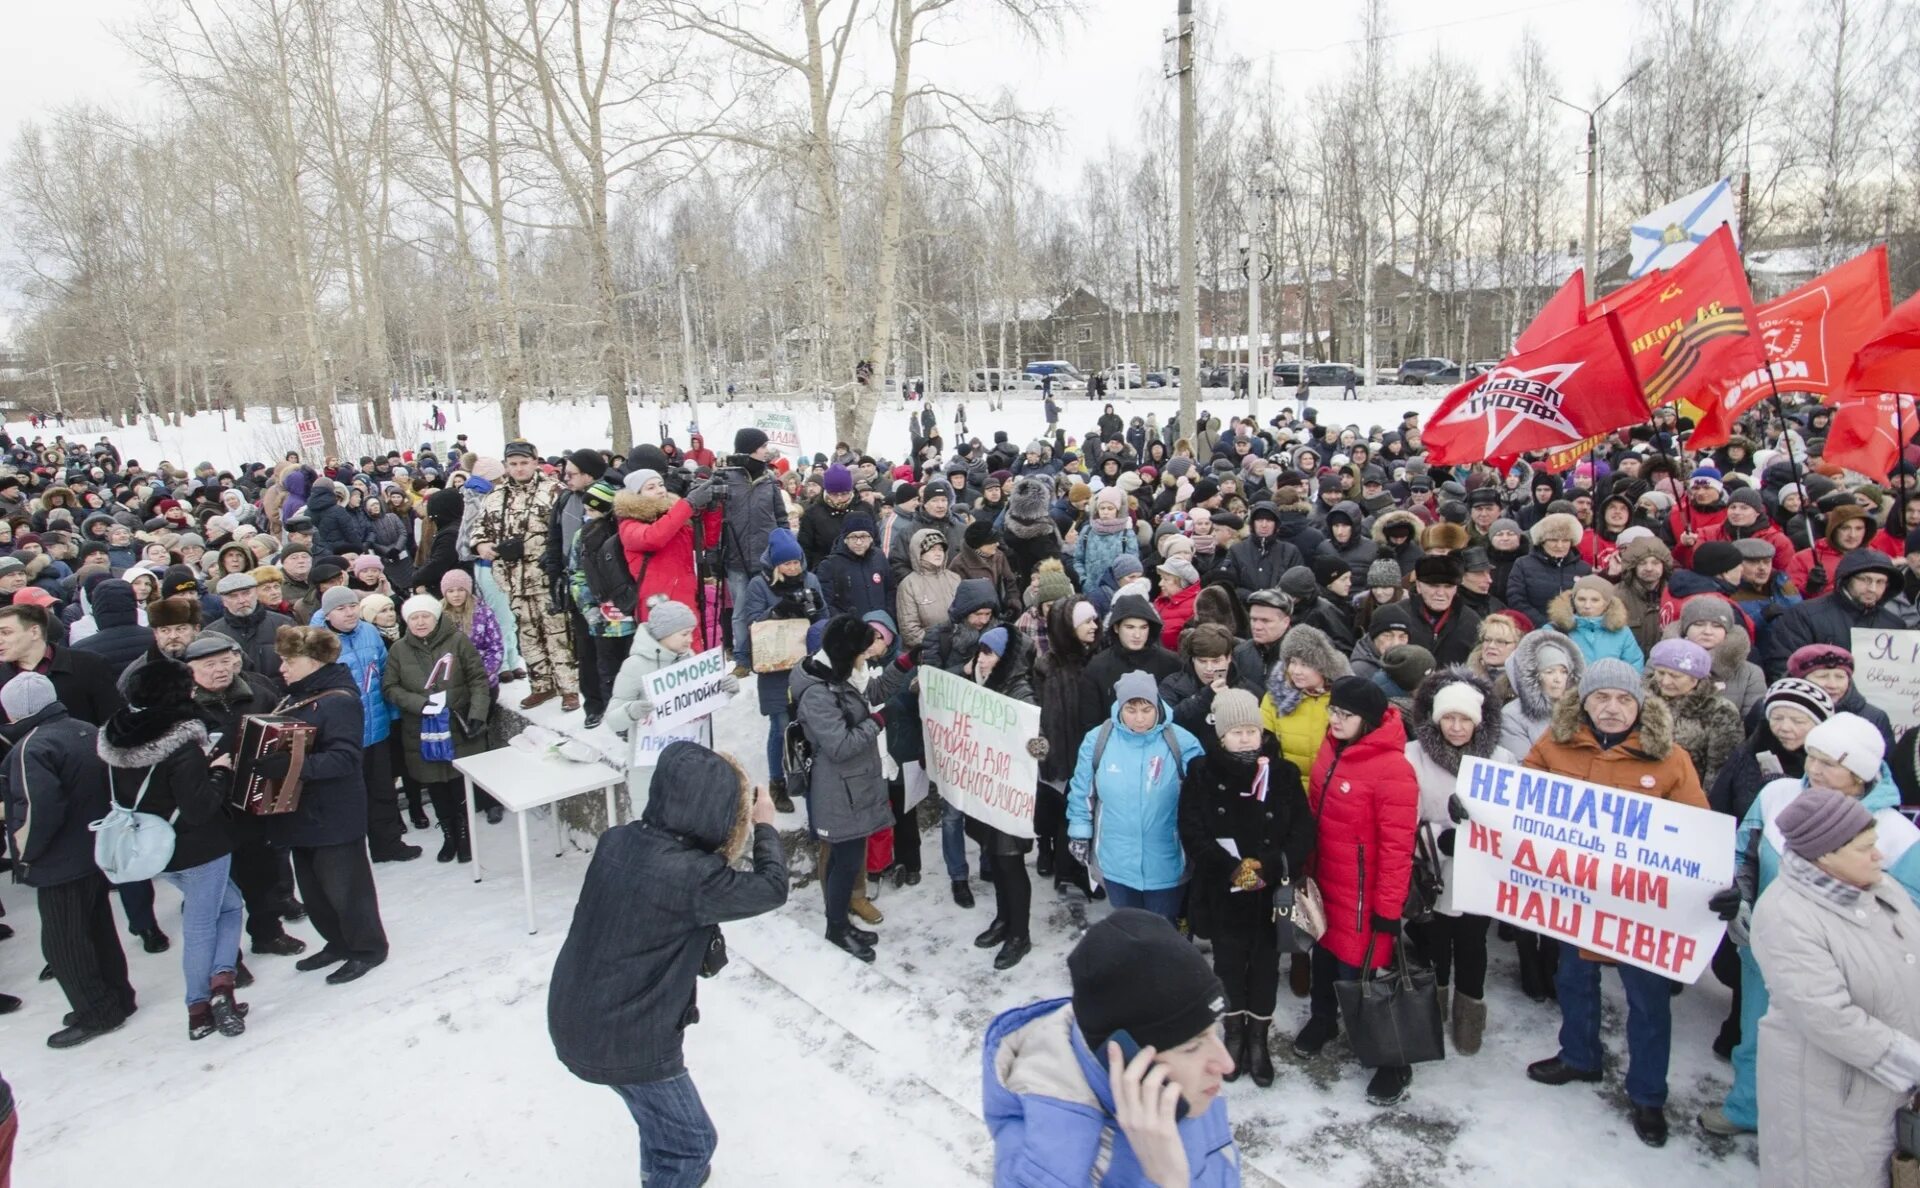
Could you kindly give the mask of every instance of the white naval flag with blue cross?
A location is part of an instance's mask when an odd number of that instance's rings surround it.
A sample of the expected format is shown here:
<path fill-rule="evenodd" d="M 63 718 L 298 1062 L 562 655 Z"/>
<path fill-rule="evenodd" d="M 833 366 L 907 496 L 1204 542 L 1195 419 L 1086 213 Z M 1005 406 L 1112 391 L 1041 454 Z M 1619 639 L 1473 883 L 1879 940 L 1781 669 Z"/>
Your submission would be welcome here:
<path fill-rule="evenodd" d="M 1734 194 L 1729 179 L 1723 179 L 1677 200 L 1635 221 L 1630 228 L 1630 278 L 1637 278 L 1655 269 L 1672 267 L 1723 224 L 1732 226 L 1736 247 L 1740 237 Z"/>

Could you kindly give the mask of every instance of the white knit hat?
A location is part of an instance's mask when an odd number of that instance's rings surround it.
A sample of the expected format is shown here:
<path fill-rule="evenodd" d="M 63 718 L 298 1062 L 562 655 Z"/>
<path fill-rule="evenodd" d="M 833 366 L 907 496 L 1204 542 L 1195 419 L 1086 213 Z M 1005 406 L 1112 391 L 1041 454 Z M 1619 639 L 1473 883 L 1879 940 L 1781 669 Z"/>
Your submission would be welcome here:
<path fill-rule="evenodd" d="M 401 608 L 403 621 L 410 619 L 415 613 L 428 612 L 438 619 L 442 612 L 442 603 L 437 599 L 427 594 L 416 594 L 405 601 Z"/>
<path fill-rule="evenodd" d="M 1807 734 L 1804 746 L 1808 749 L 1819 752 L 1845 768 L 1869 786 L 1877 782 L 1885 752 L 1884 740 L 1875 726 L 1857 713 L 1841 712 L 1817 725 Z"/>
<path fill-rule="evenodd" d="M 1435 722 L 1448 713 L 1457 713 L 1468 718 L 1477 726 L 1483 722 L 1484 698 L 1480 691 L 1471 685 L 1461 681 L 1453 681 L 1440 688 L 1435 694 L 1432 706 L 1432 717 Z"/>

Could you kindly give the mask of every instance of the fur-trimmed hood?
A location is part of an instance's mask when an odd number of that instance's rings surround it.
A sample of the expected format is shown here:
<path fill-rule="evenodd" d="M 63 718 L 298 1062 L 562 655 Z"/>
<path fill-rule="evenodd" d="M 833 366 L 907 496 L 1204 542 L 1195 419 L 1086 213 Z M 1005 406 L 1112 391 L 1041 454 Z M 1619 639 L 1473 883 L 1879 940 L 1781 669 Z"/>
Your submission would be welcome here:
<path fill-rule="evenodd" d="M 1652 761 L 1663 761 L 1673 750 L 1673 722 L 1668 703 L 1661 698 L 1648 696 L 1641 703 L 1639 720 L 1627 743 L 1621 745 Z M 1549 730 L 1550 738 L 1563 745 L 1572 742 L 1583 726 L 1582 698 L 1576 685 L 1570 688 L 1554 705 Z"/>
<path fill-rule="evenodd" d="M 1711 650 L 1712 676 L 1717 680 L 1724 682 L 1733 679 L 1749 661 L 1752 645 L 1747 633 L 1736 625 L 1735 629 L 1728 632 L 1720 644 Z"/>
<path fill-rule="evenodd" d="M 1294 624 L 1280 641 L 1278 657 L 1268 674 L 1268 690 L 1278 701 L 1287 687 L 1286 668 L 1290 660 L 1298 659 L 1322 674 L 1328 686 L 1340 678 L 1351 675 L 1351 667 L 1347 657 L 1342 656 L 1329 637 L 1319 629 L 1305 624 Z"/>
<path fill-rule="evenodd" d="M 614 514 L 617 519 L 635 520 L 644 523 L 652 523 L 665 514 L 678 501 L 678 497 L 669 494 L 659 495 L 642 495 L 636 492 L 622 491 L 615 495 Z"/>
<path fill-rule="evenodd" d="M 195 717 L 193 704 L 189 703 L 136 712 L 124 709 L 113 714 L 96 737 L 97 755 L 110 767 L 132 769 L 151 767 L 188 743 L 204 749 L 209 745 L 209 736 L 204 724 Z"/>
<path fill-rule="evenodd" d="M 1574 613 L 1571 602 L 1573 591 L 1569 590 L 1556 595 L 1548 604 L 1548 617 L 1553 626 L 1564 632 L 1573 632 L 1577 617 Z M 1622 599 L 1616 594 L 1609 597 L 1604 613 L 1601 617 L 1602 625 L 1607 631 L 1619 631 L 1628 625 L 1628 614 Z"/>
<path fill-rule="evenodd" d="M 1585 660 L 1577 645 L 1565 635 L 1551 628 L 1541 628 L 1525 635 L 1506 662 L 1506 672 L 1517 701 L 1527 718 L 1536 722 L 1550 716 L 1553 706 L 1542 690 L 1539 679 L 1539 651 L 1548 644 L 1558 647 L 1570 658 L 1569 688 L 1576 688 L 1584 673 Z"/>
<path fill-rule="evenodd" d="M 1412 534 L 1410 539 L 1415 542 L 1419 541 L 1424 526 L 1421 520 L 1410 511 L 1396 509 L 1381 514 L 1375 521 L 1371 530 L 1371 535 L 1376 544 L 1383 548 L 1394 548 L 1389 543 L 1386 533 L 1388 529 L 1397 524 L 1405 526 Z"/>
<path fill-rule="evenodd" d="M 649 798 L 640 820 L 649 828 L 657 829 L 732 860 L 744 855 L 751 832 L 752 784 L 734 757 L 687 741 L 671 743 L 661 754 L 650 784 Z M 731 779 L 734 795 L 724 795 Z"/>
<path fill-rule="evenodd" d="M 1462 754 L 1485 758 L 1491 756 L 1499 743 L 1501 731 L 1501 717 L 1491 682 L 1462 666 L 1450 666 L 1430 673 L 1415 690 L 1412 705 L 1413 735 L 1426 757 L 1448 772 L 1457 773 Z M 1434 718 L 1432 705 L 1441 687 L 1456 683 L 1466 684 L 1481 694 L 1483 701 L 1480 722 L 1465 747 L 1457 748 L 1447 742 Z"/>

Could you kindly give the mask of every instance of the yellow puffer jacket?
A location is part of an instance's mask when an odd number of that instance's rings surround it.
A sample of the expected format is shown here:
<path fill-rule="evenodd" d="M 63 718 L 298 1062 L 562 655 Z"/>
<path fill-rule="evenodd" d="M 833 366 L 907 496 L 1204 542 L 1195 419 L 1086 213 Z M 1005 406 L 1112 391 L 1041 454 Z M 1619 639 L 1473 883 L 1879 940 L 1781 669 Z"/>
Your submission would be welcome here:
<path fill-rule="evenodd" d="M 1278 711 L 1271 694 L 1263 695 L 1261 704 L 1264 729 L 1279 739 L 1283 755 L 1304 776 L 1310 773 L 1327 731 L 1330 692 L 1304 698 L 1292 712 L 1283 716 Z"/>

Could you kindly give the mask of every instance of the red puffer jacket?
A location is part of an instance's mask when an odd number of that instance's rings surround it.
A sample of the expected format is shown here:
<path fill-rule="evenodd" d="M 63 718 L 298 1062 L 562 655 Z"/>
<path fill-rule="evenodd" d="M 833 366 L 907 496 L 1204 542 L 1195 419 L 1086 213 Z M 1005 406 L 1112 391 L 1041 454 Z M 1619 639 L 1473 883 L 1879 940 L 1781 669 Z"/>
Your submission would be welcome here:
<path fill-rule="evenodd" d="M 685 500 L 671 495 L 647 496 L 622 491 L 614 500 L 619 534 L 627 563 L 637 582 L 640 618 L 645 621 L 647 600 L 654 594 L 664 594 L 694 612 L 697 619 L 704 619 L 695 553 L 695 519 L 699 517 L 706 547 L 718 543 L 722 513 L 716 509 L 697 514 Z M 696 651 L 703 647 L 700 628 L 696 625 L 694 645 Z"/>
<path fill-rule="evenodd" d="M 1343 964 L 1361 965 L 1375 916 L 1400 920 L 1408 892 L 1419 817 L 1419 781 L 1404 755 L 1407 737 L 1399 710 L 1390 709 L 1379 727 L 1336 752 L 1334 738 L 1329 734 L 1314 763 L 1308 798 L 1319 827 L 1312 873 L 1323 895 L 1329 926 L 1319 942 Z M 1391 938 L 1383 937 L 1374 946 L 1373 965 L 1382 968 L 1391 960 Z"/>

